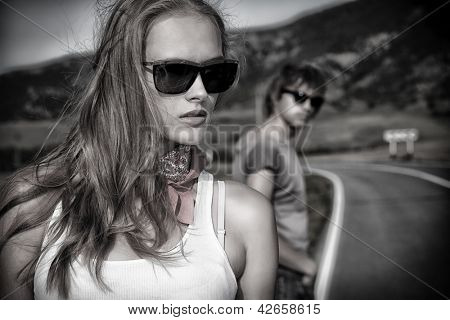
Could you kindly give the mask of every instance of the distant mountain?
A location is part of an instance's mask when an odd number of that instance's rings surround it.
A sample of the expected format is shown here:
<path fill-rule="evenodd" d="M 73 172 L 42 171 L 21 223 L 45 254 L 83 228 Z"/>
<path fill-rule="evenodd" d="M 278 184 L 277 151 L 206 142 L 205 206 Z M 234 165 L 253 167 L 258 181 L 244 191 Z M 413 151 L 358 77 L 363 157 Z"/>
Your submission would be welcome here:
<path fill-rule="evenodd" d="M 80 55 L 70 55 L 38 65 L 10 72 L 0 75 L 0 121 L 33 120 L 44 120 L 57 118 L 66 102 L 75 90 L 83 86 L 86 78 L 92 69 L 90 64 L 88 58 L 84 58 Z"/>
<path fill-rule="evenodd" d="M 448 4 L 433 14 L 426 16 L 446 1 L 419 1 L 359 0 L 313 14 L 276 29 L 248 32 L 245 36 L 245 46 L 242 52 L 247 58 L 247 69 L 241 79 L 239 89 L 229 98 L 232 102 L 244 105 L 252 102 L 256 85 L 264 88 L 264 84 L 277 69 L 286 61 L 298 62 L 309 61 L 319 64 L 326 70 L 330 79 L 328 97 L 329 104 L 339 110 L 366 110 L 382 106 L 395 109 L 418 108 L 427 108 L 434 113 L 448 113 L 450 109 L 450 35 L 448 25 L 450 14 L 450 5 Z"/>
<path fill-rule="evenodd" d="M 286 25 L 244 32 L 243 41 L 238 49 L 246 58 L 246 65 L 237 88 L 226 99 L 227 106 L 234 109 L 253 108 L 256 94 L 260 93 L 274 72 L 286 61 L 299 62 L 307 60 L 319 64 L 326 70 L 330 80 L 327 98 L 329 105 L 339 111 L 362 111 L 381 107 L 386 109 L 407 110 L 427 109 L 433 114 L 448 114 L 450 110 L 450 36 L 448 27 L 450 4 L 428 17 L 427 15 L 446 1 L 388 0 L 357 0 L 303 17 Z M 91 69 L 89 62 L 78 56 L 70 56 L 43 66 L 38 66 L 0 75 L 0 121 L 53 119 L 57 117 L 64 104 L 76 88 L 82 86 Z"/>

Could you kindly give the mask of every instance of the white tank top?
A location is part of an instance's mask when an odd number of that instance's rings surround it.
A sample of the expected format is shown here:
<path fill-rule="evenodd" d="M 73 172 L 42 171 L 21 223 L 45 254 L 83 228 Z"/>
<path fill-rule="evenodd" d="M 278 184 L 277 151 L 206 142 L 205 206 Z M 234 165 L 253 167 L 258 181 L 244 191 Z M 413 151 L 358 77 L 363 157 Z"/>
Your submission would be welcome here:
<path fill-rule="evenodd" d="M 219 181 L 219 240 L 214 231 L 211 215 L 212 209 L 213 175 L 203 170 L 198 179 L 198 183 L 194 214 L 194 222 L 188 228 L 183 238 L 185 258 L 179 251 L 180 243 L 170 251 L 178 258 L 174 261 L 160 263 L 152 259 L 143 259 L 123 261 L 105 261 L 102 270 L 103 279 L 111 290 L 103 290 L 91 276 L 86 266 L 81 263 L 79 259 L 75 259 L 71 273 L 71 286 L 69 292 L 69 299 L 122 299 L 133 300 L 144 299 L 148 300 L 157 299 L 234 299 L 237 291 L 237 284 L 235 276 L 221 243 L 223 238 L 224 230 L 221 231 L 224 211 L 224 182 Z M 34 289 L 35 299 L 59 299 L 56 289 L 46 290 L 46 283 L 50 264 L 65 237 L 61 237 L 48 251 L 41 256 L 38 262 L 34 279 Z M 59 204 L 53 215 L 52 220 L 61 212 L 61 207 Z M 47 234 L 44 238 L 44 246 L 47 241 Z"/>

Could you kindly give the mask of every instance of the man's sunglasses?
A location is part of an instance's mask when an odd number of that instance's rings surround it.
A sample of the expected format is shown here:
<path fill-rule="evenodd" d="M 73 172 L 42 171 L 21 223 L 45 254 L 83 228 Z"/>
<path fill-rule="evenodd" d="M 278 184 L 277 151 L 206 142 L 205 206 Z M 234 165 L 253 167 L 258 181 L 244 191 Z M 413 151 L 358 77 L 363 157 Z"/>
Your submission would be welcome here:
<path fill-rule="evenodd" d="M 160 92 L 166 94 L 179 94 L 187 92 L 194 82 L 200 72 L 203 85 L 208 93 L 220 93 L 229 89 L 233 84 L 236 78 L 239 64 L 237 60 L 225 59 L 218 61 L 213 61 L 201 64 L 189 61 L 180 60 L 172 61 L 164 61 L 144 62 L 144 67 L 149 71 L 153 73 L 153 77 L 156 89 Z M 152 65 L 152 69 L 147 67 Z"/>
<path fill-rule="evenodd" d="M 290 94 L 294 97 L 295 101 L 300 104 L 306 102 L 309 98 L 311 106 L 311 107 L 315 109 L 316 112 L 322 105 L 324 101 L 324 98 L 320 96 L 310 96 L 305 93 L 301 91 L 295 91 L 282 88 L 280 92 L 281 94 L 285 93 Z"/>

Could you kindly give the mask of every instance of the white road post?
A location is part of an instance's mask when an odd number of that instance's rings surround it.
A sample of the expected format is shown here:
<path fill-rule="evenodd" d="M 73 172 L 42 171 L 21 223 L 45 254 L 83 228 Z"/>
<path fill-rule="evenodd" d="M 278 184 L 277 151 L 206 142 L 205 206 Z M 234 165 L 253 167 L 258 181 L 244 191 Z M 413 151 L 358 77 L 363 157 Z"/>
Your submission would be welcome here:
<path fill-rule="evenodd" d="M 402 142 L 406 142 L 406 156 L 412 159 L 414 152 L 414 142 L 418 140 L 419 133 L 417 129 L 412 128 L 410 129 L 393 129 L 384 131 L 383 136 L 384 141 L 389 142 L 389 153 L 391 158 L 397 157 L 397 143 Z"/>

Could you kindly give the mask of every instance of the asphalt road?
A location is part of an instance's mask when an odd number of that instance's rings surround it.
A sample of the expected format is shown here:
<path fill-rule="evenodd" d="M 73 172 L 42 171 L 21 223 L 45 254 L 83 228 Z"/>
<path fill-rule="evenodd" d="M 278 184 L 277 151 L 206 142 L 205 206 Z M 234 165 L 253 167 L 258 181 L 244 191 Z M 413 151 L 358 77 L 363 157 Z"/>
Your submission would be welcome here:
<path fill-rule="evenodd" d="M 345 199 L 343 223 L 337 248 L 335 263 L 330 279 L 328 299 L 446 299 L 450 297 L 450 189 L 428 181 L 402 174 L 378 171 L 366 165 L 343 164 L 339 164 L 314 166 L 335 173 L 343 182 Z M 423 172 L 438 173 L 443 179 L 448 175 L 448 169 L 427 168 L 423 167 Z"/>
<path fill-rule="evenodd" d="M 447 180 L 450 180 L 450 166 L 439 165 L 429 166 L 421 164 L 416 164 L 410 163 L 412 164 L 405 163 L 407 164 L 396 164 L 396 166 L 409 168 L 412 169 L 428 173 Z"/>

